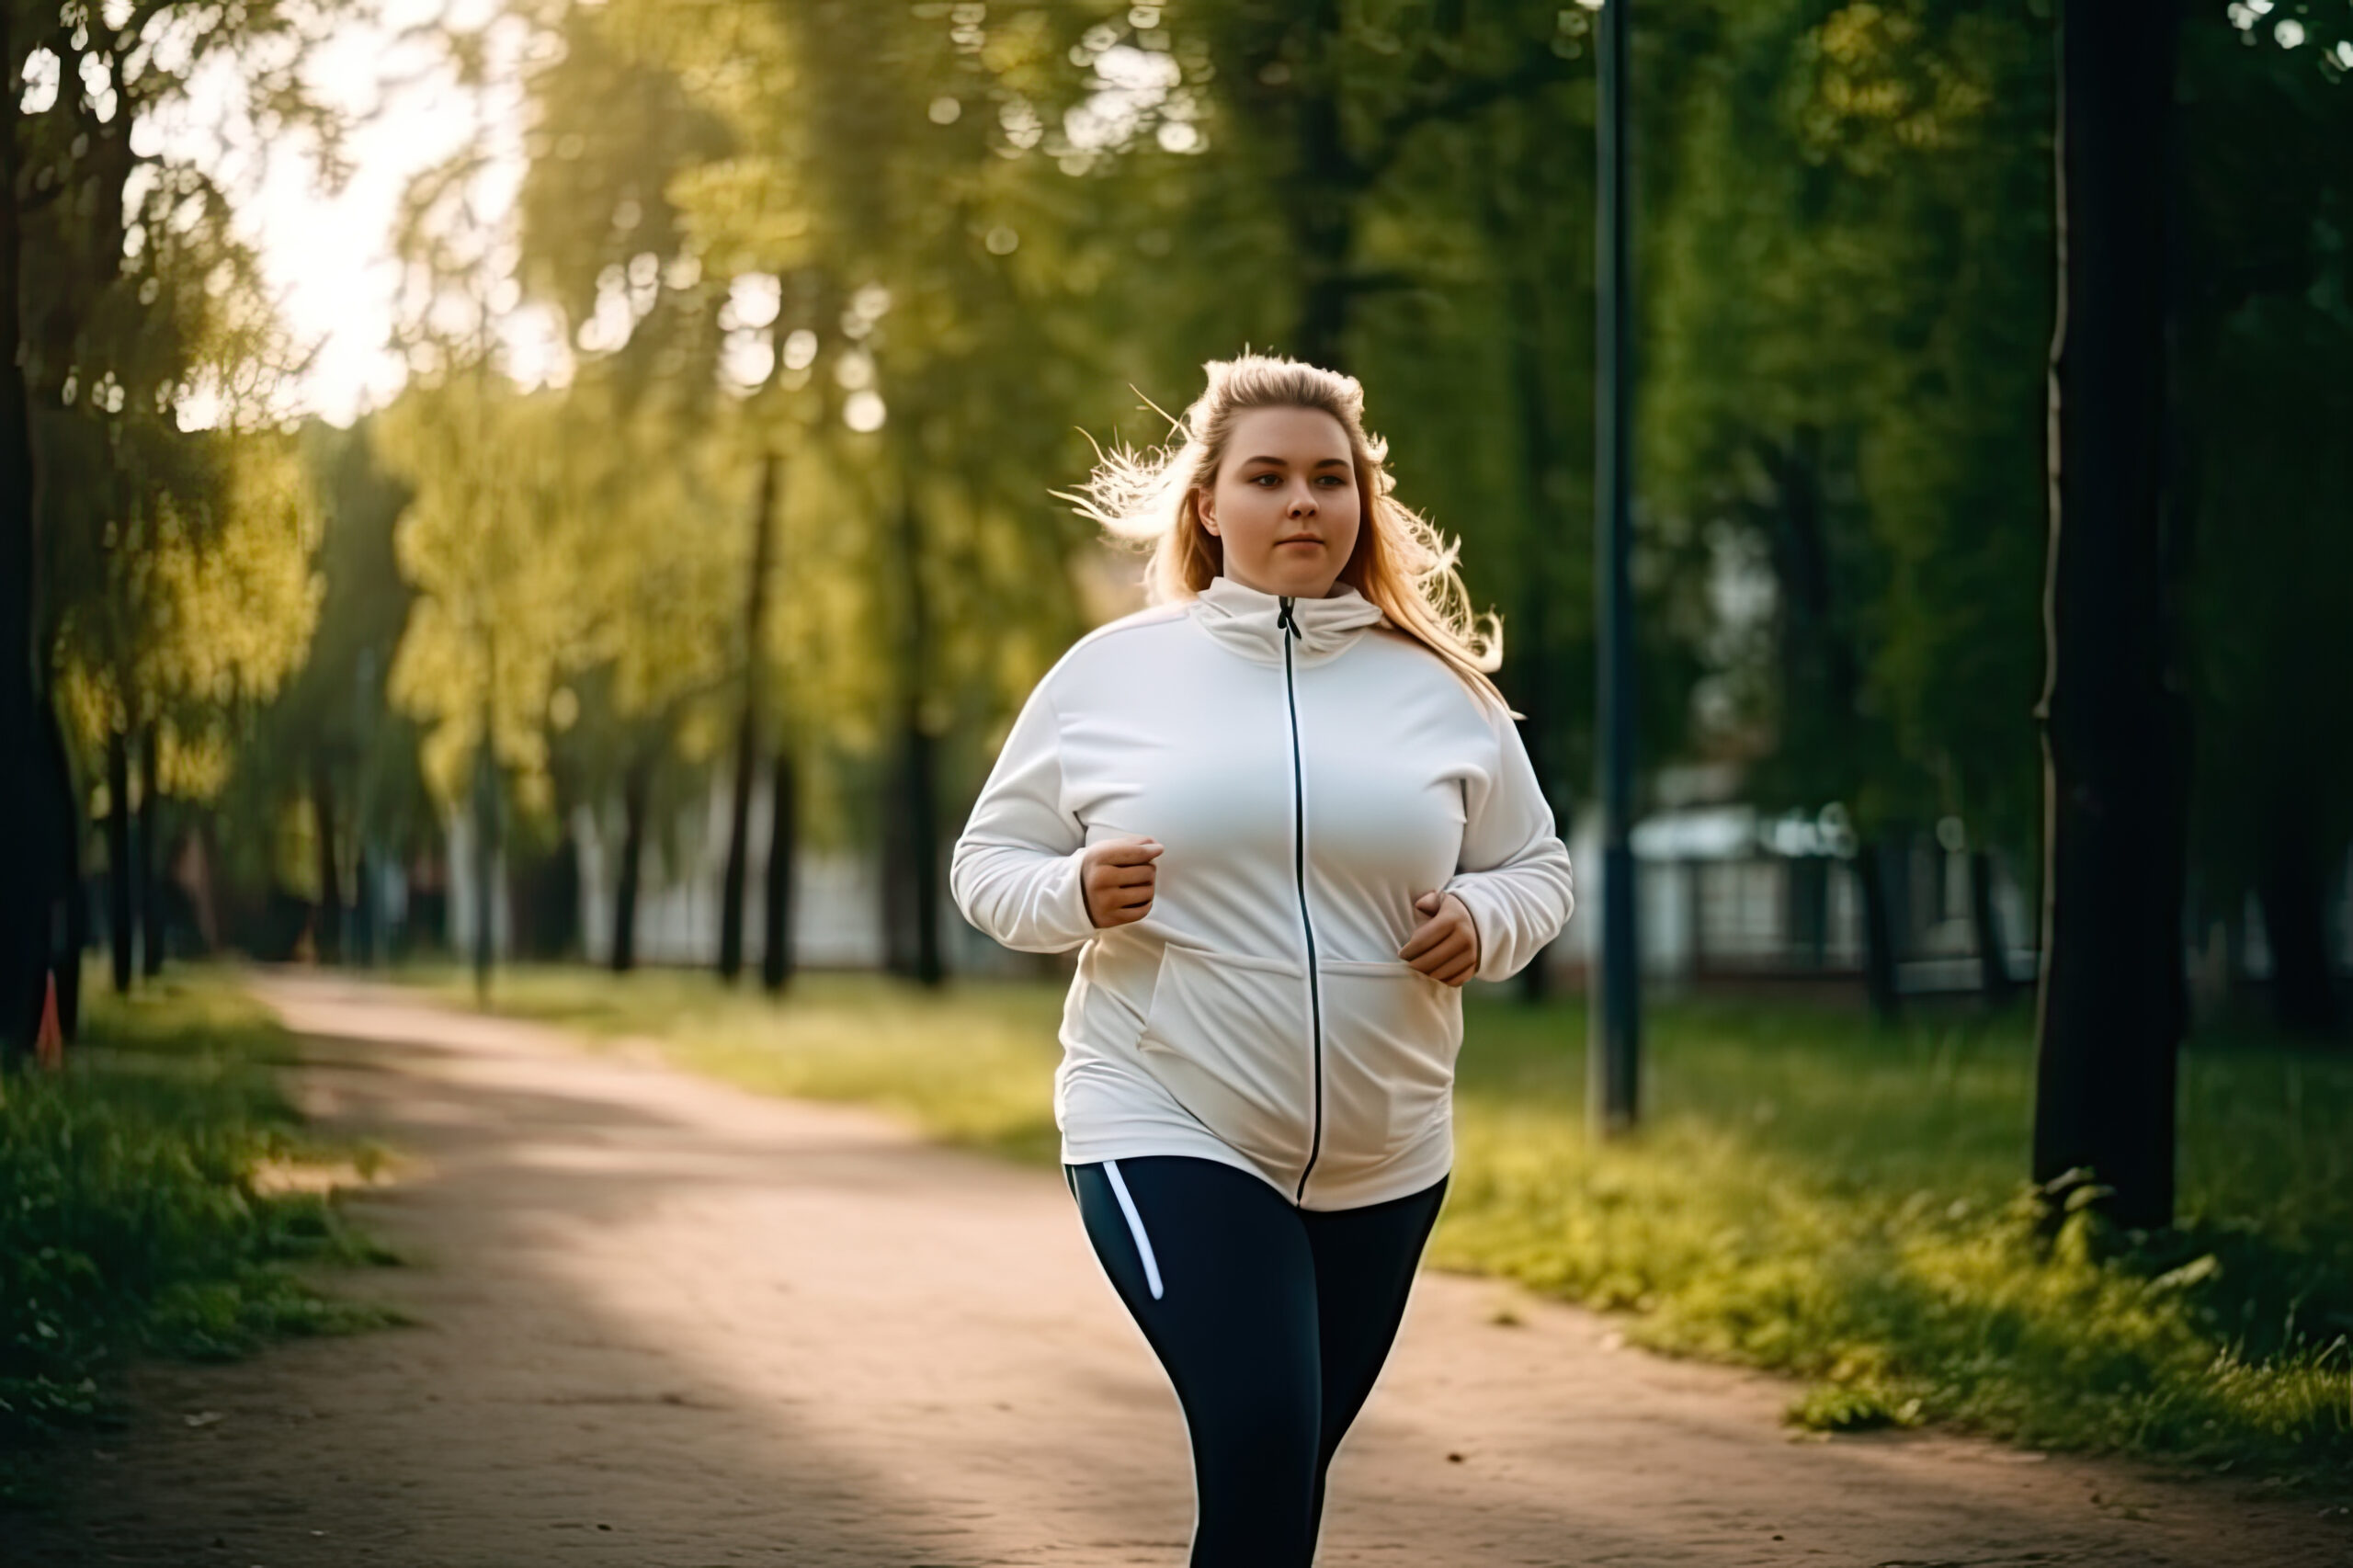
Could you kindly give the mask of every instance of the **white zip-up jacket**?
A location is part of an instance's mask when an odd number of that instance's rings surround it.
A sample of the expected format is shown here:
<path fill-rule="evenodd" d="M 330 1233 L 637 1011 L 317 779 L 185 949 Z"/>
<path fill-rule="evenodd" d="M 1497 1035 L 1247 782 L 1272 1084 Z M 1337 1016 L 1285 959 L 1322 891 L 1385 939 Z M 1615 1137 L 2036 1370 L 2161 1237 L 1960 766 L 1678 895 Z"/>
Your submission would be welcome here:
<path fill-rule="evenodd" d="M 1478 930 L 1478 978 L 1500 980 L 1520 970 L 1562 929 L 1573 907 L 1569 860 L 1512 720 L 1345 584 L 1325 598 L 1278 598 L 1221 575 L 1192 601 L 1138 611 L 1085 635 L 1042 678 L 1022 709 L 952 854 L 950 890 L 968 921 L 1008 948 L 1051 953 L 1086 943 L 1063 1011 L 1054 1105 L 1066 1164 L 1176 1153 L 1211 1159 L 1256 1174 L 1308 1210 L 1352 1209 L 1421 1190 L 1451 1169 L 1451 1084 L 1461 1035 L 1461 994 L 1397 958 L 1421 916 L 1414 899 L 1440 888 L 1460 896 Z M 1154 903 L 1143 920 L 1097 930 L 1081 892 L 1080 857 L 1086 845 L 1133 834 L 1159 841 Z"/>

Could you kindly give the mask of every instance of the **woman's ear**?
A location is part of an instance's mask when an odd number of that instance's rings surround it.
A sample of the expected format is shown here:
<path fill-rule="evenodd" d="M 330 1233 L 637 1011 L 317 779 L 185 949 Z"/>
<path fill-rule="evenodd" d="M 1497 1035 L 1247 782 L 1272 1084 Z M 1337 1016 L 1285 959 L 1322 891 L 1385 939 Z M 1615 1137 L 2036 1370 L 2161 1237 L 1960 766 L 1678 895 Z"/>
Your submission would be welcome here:
<path fill-rule="evenodd" d="M 1195 491 L 1194 505 L 1196 514 L 1204 528 L 1214 537 L 1218 533 L 1214 512 L 1213 494 L 1209 488 L 1202 488 Z"/>

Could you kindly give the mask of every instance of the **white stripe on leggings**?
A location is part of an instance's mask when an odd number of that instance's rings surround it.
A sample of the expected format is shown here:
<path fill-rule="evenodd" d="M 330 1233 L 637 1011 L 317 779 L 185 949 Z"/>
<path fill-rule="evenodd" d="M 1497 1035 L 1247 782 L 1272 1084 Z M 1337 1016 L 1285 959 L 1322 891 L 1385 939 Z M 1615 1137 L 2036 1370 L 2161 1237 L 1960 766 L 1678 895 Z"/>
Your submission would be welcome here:
<path fill-rule="evenodd" d="M 1137 1209 L 1125 1184 L 1116 1161 L 1106 1161 L 1106 1171 L 1114 1195 L 1125 1217 L 1141 1257 L 1151 1296 L 1155 1300 L 1163 1298 L 1163 1285 L 1154 1255 Z"/>

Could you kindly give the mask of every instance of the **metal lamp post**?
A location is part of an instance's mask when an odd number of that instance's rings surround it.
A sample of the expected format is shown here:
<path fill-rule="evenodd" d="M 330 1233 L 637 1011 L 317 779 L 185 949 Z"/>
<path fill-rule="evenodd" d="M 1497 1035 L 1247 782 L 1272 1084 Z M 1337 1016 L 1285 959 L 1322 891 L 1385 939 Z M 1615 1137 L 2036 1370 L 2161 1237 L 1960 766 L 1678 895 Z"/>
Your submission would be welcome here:
<path fill-rule="evenodd" d="M 1604 0 L 1598 12 L 1597 411 L 1597 512 L 1596 518 L 1597 780 L 1602 852 L 1599 950 L 1593 972 L 1588 1053 L 1588 1122 L 1597 1138 L 1629 1131 L 1637 1119 L 1641 1022 L 1634 863 L 1630 843 L 1635 710 L 1631 577 L 1632 465 L 1631 437 L 1631 216 L 1627 97 L 1631 19 L 1629 0 Z"/>

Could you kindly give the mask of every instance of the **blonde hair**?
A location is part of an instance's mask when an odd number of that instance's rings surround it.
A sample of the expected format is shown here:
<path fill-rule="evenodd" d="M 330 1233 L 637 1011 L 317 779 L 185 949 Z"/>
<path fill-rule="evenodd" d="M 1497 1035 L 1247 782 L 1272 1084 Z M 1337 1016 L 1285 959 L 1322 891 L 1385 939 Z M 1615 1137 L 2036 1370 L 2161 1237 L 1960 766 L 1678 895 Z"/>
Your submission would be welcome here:
<path fill-rule="evenodd" d="M 1222 570 L 1222 540 L 1201 525 L 1198 495 L 1212 486 L 1238 415 L 1265 407 L 1323 411 L 1338 421 L 1349 442 L 1362 512 L 1356 545 L 1337 575 L 1380 608 L 1397 630 L 1430 650 L 1480 696 L 1512 712 L 1489 674 L 1502 663 L 1502 627 L 1493 611 L 1475 617 L 1456 565 L 1461 547 L 1393 496 L 1385 442 L 1364 429 L 1362 387 L 1354 378 L 1288 358 L 1245 353 L 1233 360 L 1206 363 L 1207 388 L 1172 425 L 1172 440 L 1157 448 L 1098 449 L 1098 465 L 1077 493 L 1055 493 L 1119 540 L 1152 546 L 1143 578 L 1151 603 L 1180 602 L 1197 597 Z"/>

